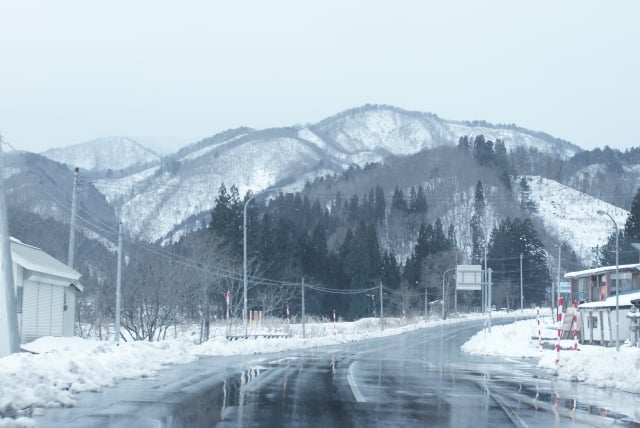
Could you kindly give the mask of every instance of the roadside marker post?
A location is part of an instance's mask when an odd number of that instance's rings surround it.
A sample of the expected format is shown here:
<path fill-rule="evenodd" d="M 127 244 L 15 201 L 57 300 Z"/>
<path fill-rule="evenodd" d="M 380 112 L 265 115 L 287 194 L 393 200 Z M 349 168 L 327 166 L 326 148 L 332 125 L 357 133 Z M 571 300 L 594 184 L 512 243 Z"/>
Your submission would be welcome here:
<path fill-rule="evenodd" d="M 541 335 L 541 325 L 540 314 L 540 310 L 541 309 L 537 308 L 537 318 L 536 316 L 538 331 L 538 346 L 539 352 L 542 352 L 543 346 Z"/>
<path fill-rule="evenodd" d="M 560 356 L 559 358 L 561 348 L 560 344 L 560 340 L 562 331 L 562 319 L 563 315 L 562 310 L 564 302 L 563 296 L 558 298 L 557 319 L 557 329 L 556 352 L 556 358 L 555 363 L 558 367 Z"/>
<path fill-rule="evenodd" d="M 334 336 L 335 336 L 337 332 L 336 319 L 336 311 L 337 310 L 333 309 L 333 320 L 334 330 L 333 332 Z"/>

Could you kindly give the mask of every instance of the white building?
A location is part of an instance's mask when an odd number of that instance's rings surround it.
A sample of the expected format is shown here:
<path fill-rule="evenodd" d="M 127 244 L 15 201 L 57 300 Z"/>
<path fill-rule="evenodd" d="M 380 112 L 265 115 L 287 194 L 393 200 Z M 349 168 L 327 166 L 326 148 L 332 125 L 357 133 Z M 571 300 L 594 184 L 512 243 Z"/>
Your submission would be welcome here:
<path fill-rule="evenodd" d="M 581 335 L 582 343 L 595 343 L 603 345 L 613 346 L 616 338 L 616 295 L 607 297 L 604 301 L 596 301 L 580 304 L 578 308 L 580 314 L 579 318 L 581 325 Z M 631 337 L 631 333 L 630 329 L 631 321 L 626 315 L 632 306 L 631 301 L 636 299 L 640 299 L 640 290 L 635 290 L 618 296 L 619 318 L 619 326 L 620 342 L 622 343 Z"/>
<path fill-rule="evenodd" d="M 84 289 L 78 281 L 81 274 L 36 247 L 30 246 L 12 238 L 10 243 L 13 266 L 14 283 L 17 301 L 18 324 L 22 344 L 43 336 L 73 336 L 76 316 L 76 293 Z"/>

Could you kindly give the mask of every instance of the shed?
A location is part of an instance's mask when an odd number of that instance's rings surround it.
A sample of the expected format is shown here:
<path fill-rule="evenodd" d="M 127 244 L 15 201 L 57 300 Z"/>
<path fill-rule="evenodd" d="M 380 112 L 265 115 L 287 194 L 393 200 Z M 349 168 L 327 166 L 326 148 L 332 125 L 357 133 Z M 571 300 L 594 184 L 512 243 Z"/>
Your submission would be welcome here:
<path fill-rule="evenodd" d="M 597 301 L 581 304 L 577 307 L 580 313 L 581 331 L 581 337 L 583 342 L 605 344 L 610 346 L 614 344 L 615 340 L 616 306 L 616 295 L 609 297 L 602 301 Z M 620 294 L 618 299 L 619 315 L 619 323 L 620 341 L 623 342 L 630 338 L 630 320 L 626 315 L 627 311 L 633 306 L 631 300 L 640 299 L 640 290 L 633 290 L 635 291 Z"/>
<path fill-rule="evenodd" d="M 36 247 L 30 246 L 12 238 L 10 243 L 17 302 L 18 323 L 22 344 L 43 336 L 73 336 L 76 316 L 76 292 L 84 290 L 79 281 L 81 274 Z"/>

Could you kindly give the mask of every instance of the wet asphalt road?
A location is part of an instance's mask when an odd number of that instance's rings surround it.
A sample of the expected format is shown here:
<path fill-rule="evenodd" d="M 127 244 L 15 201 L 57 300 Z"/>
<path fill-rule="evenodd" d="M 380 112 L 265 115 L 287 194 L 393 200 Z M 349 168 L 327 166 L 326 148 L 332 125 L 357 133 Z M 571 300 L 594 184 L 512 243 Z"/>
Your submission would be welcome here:
<path fill-rule="evenodd" d="M 162 372 L 154 379 L 126 381 L 101 393 L 80 393 L 78 406 L 67 409 L 49 409 L 36 418 L 41 427 L 305 427 L 396 427 L 426 426 L 449 427 L 527 427 L 608 426 L 640 427 L 640 396 L 601 390 L 579 384 L 559 381 L 547 373 L 536 369 L 531 361 L 469 356 L 460 353 L 459 346 L 482 327 L 478 321 L 423 329 L 399 335 L 336 346 L 274 354 L 237 357 L 205 357 L 194 363 L 175 366 Z"/>

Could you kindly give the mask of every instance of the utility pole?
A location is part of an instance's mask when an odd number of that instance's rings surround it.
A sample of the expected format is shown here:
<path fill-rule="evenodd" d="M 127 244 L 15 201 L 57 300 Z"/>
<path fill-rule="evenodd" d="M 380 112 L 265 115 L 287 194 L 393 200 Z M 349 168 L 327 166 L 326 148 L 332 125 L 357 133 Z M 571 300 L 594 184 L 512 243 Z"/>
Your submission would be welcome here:
<path fill-rule="evenodd" d="M 68 252 L 68 266 L 72 268 L 74 264 L 75 248 L 75 225 L 76 215 L 77 193 L 77 186 L 78 182 L 79 168 L 75 166 L 74 173 L 73 181 L 72 198 L 71 209 L 70 228 L 70 232 Z"/>
<path fill-rule="evenodd" d="M 381 332 L 384 328 L 383 307 L 383 288 L 382 281 L 379 282 L 380 302 L 380 326 Z"/>
<path fill-rule="evenodd" d="M 425 294 L 424 313 L 424 317 L 425 321 L 427 320 L 428 312 L 428 288 L 425 284 Z"/>
<path fill-rule="evenodd" d="M 558 263 L 557 282 L 557 295 L 558 301 L 561 295 L 560 290 L 560 284 L 561 256 L 561 243 L 559 243 L 558 246 Z"/>
<path fill-rule="evenodd" d="M 0 357 L 19 352 L 20 350 L 20 342 L 17 315 L 17 304 L 13 279 L 11 253 L 4 180 L 2 142 L 2 138 L 0 134 L 0 238 L 2 242 L 1 248 L 2 252 L 2 275 L 0 287 L 4 288 L 0 297 L 0 302 L 4 301 L 4 307 L 0 307 Z"/>
<path fill-rule="evenodd" d="M 521 316 L 523 313 L 523 255 L 524 254 L 520 253 L 520 302 Z"/>
<path fill-rule="evenodd" d="M 122 223 L 120 220 L 118 230 L 118 242 L 117 265 L 117 273 L 116 296 L 116 303 L 115 326 L 115 342 L 118 346 L 119 342 L 120 332 L 121 292 L 122 263 Z"/>
<path fill-rule="evenodd" d="M 482 294 L 483 312 L 484 314 L 486 311 L 486 309 L 488 297 L 488 292 L 487 287 L 488 287 L 487 254 L 487 243 L 485 239 L 484 254 L 484 280 L 485 278 L 484 285 L 484 289 Z"/>
<path fill-rule="evenodd" d="M 491 332 L 492 316 L 492 270 L 490 267 L 488 270 L 488 300 L 489 304 L 488 305 L 489 317 L 488 330 L 490 334 Z"/>
<path fill-rule="evenodd" d="M 302 334 L 303 340 L 305 337 L 305 294 L 304 277 L 302 277 L 301 286 L 302 296 L 301 294 L 302 300 Z"/>

